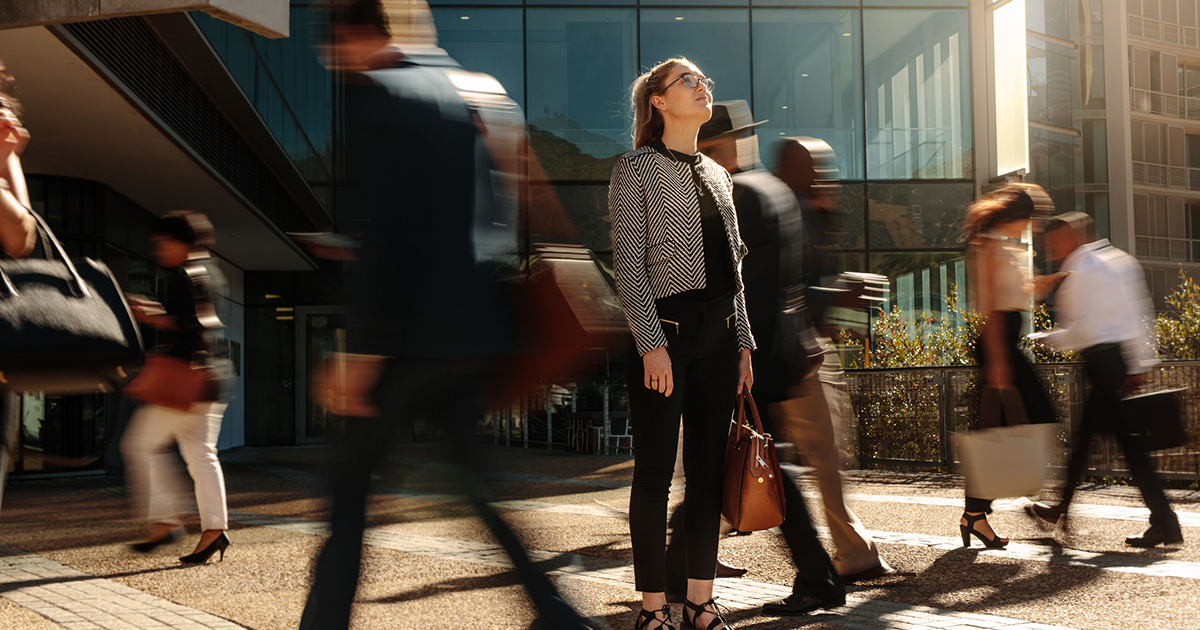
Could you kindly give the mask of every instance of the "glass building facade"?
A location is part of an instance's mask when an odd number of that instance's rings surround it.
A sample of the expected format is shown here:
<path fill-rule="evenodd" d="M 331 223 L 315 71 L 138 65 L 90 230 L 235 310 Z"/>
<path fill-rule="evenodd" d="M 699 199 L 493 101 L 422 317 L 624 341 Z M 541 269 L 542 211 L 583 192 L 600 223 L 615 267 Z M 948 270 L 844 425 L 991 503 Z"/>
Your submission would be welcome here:
<path fill-rule="evenodd" d="M 282 39 L 269 39 L 200 12 L 191 12 L 191 17 L 240 88 L 310 187 L 331 211 L 335 166 L 334 147 L 336 138 L 334 107 L 337 83 L 318 57 L 317 47 L 326 30 L 325 11 L 305 0 L 293 0 L 290 7 L 290 36 Z"/>
<path fill-rule="evenodd" d="M 639 73 L 672 56 L 686 56 L 715 81 L 716 100 L 748 100 L 758 121 L 768 121 L 757 128 L 761 159 L 768 168 L 774 165 L 779 137 L 816 136 L 833 146 L 843 182 L 843 199 L 852 221 L 834 263 L 842 270 L 875 271 L 891 277 L 893 303 L 938 314 L 950 284 L 962 284 L 959 230 L 965 206 L 974 199 L 974 155 L 969 25 L 967 0 L 641 0 L 478 0 L 436 0 L 431 3 L 441 45 L 466 68 L 495 75 L 525 109 L 534 151 L 575 232 L 573 239 L 603 255 L 611 252 L 607 203 L 608 178 L 616 158 L 631 148 L 629 86 Z M 528 228 L 532 240 L 563 240 L 556 220 L 540 225 L 536 213 Z"/>

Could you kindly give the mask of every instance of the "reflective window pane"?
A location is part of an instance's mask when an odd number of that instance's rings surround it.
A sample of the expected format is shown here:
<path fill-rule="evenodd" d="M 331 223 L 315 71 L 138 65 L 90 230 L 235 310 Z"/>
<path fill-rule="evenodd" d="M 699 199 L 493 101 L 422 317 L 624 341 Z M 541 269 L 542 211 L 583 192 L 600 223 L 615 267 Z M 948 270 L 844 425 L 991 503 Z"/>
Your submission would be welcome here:
<path fill-rule="evenodd" d="M 1077 160 L 1077 150 L 1079 139 L 1074 136 L 1037 129 L 1030 129 L 1030 174 L 1026 181 L 1040 185 L 1047 190 L 1058 212 L 1075 210 L 1075 182 L 1082 178 L 1082 159 Z"/>
<path fill-rule="evenodd" d="M 520 5 L 522 0 L 429 0 L 428 4 L 432 6 L 445 5 Z M 439 33 L 440 36 L 440 28 Z"/>
<path fill-rule="evenodd" d="M 1107 146 L 1106 121 L 1102 120 L 1084 120 L 1082 140 L 1083 148 L 1083 183 L 1108 183 Z"/>
<path fill-rule="evenodd" d="M 973 170 L 973 151 L 969 61 L 969 31 L 966 11 L 934 10 L 864 10 L 865 89 L 867 142 L 867 179 L 957 179 L 971 177 Z"/>
<path fill-rule="evenodd" d="M 903 4 L 912 6 L 931 7 L 939 6 L 944 7 L 968 7 L 968 0 L 912 0 L 902 3 L 895 0 L 863 0 L 861 4 L 865 7 L 879 6 L 877 7 L 894 7 L 899 4 Z"/>
<path fill-rule="evenodd" d="M 947 299 L 952 293 L 957 295 L 960 308 L 965 307 L 968 284 L 966 273 L 965 256 L 963 252 L 903 252 L 899 253 L 871 254 L 869 258 L 871 272 L 889 277 L 889 292 L 883 311 L 891 313 L 894 307 L 900 309 L 902 318 L 911 319 L 921 314 L 932 315 L 936 321 L 946 317 L 955 318 L 955 314 L 947 307 Z"/>
<path fill-rule="evenodd" d="M 1081 107 L 1085 110 L 1104 110 L 1106 106 L 1105 92 L 1104 47 L 1099 45 L 1082 45 L 1079 52 L 1081 72 L 1080 77 Z"/>
<path fill-rule="evenodd" d="M 760 9 L 754 11 L 754 114 L 757 121 L 768 120 L 758 129 L 764 162 L 770 166 L 775 163 L 776 151 L 774 139 L 786 136 L 812 136 L 826 141 L 834 149 L 841 178 L 855 180 L 863 180 L 862 131 L 861 35 L 858 11 L 827 10 Z"/>
<path fill-rule="evenodd" d="M 1071 40 L 1070 19 L 1070 6 L 1071 2 L 1078 4 L 1080 0 L 1026 0 L 1026 18 L 1027 28 L 1032 31 L 1066 40 Z"/>
<path fill-rule="evenodd" d="M 628 87 L 637 74 L 636 10 L 630 9 L 546 9 L 528 8 L 527 13 L 527 55 L 529 66 L 538 70 L 529 74 L 527 115 L 531 142 L 549 180 L 607 181 L 616 157 L 631 148 L 627 99 Z"/>
<path fill-rule="evenodd" d="M 873 249 L 951 248 L 960 246 L 960 238 L 966 207 L 973 199 L 974 185 L 970 183 L 904 183 L 900 184 L 869 184 L 868 189 L 868 213 L 870 232 L 870 244 Z"/>
<path fill-rule="evenodd" d="M 511 98 L 524 108 L 524 82 L 522 9 L 482 8 L 433 8 L 432 12 L 438 33 L 439 45 L 449 53 L 464 69 L 491 75 L 503 85 Z"/>
<path fill-rule="evenodd" d="M 1075 51 L 1069 48 L 1034 38 L 1027 38 L 1027 52 L 1029 72 L 1029 89 L 1030 95 L 1029 120 L 1067 128 L 1072 128 L 1073 108 L 1072 70 Z"/>
<path fill-rule="evenodd" d="M 533 187 L 529 216 L 529 226 L 531 243 L 545 242 L 583 245 L 596 252 L 611 252 L 611 226 L 608 209 L 608 182 L 601 184 L 540 184 Z"/>
<path fill-rule="evenodd" d="M 743 9 L 641 9 L 641 64 L 643 68 L 650 68 L 671 57 L 681 55 L 693 61 L 705 75 L 715 80 L 714 99 L 719 100 L 750 99 L 750 48 L 748 11 Z"/>

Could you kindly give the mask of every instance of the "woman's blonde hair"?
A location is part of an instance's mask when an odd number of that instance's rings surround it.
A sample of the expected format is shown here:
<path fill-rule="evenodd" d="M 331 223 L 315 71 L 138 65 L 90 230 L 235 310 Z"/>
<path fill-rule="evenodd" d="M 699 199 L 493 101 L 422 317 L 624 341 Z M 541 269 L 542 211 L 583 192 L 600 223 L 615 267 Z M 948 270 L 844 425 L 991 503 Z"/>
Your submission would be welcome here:
<path fill-rule="evenodd" d="M 662 137 L 664 124 L 662 114 L 651 104 L 651 97 L 661 92 L 667 78 L 675 66 L 684 63 L 694 65 L 691 61 L 683 57 L 674 57 L 658 64 L 652 69 L 638 77 L 631 86 L 631 103 L 634 119 L 632 136 L 635 149 L 652 144 Z"/>

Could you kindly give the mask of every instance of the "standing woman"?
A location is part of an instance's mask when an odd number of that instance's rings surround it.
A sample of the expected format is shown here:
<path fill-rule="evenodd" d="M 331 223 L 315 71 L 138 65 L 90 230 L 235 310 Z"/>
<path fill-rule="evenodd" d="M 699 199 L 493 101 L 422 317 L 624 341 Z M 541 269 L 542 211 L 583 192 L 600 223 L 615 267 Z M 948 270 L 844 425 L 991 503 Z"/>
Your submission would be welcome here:
<path fill-rule="evenodd" d="M 33 251 L 37 235 L 37 224 L 31 213 L 30 203 L 19 157 L 31 137 L 18 118 L 19 107 L 13 95 L 14 80 L 0 61 L 0 255 L 20 259 Z M 18 448 L 18 399 L 14 393 L 0 391 L 0 499 L 2 499 L 10 458 Z"/>
<path fill-rule="evenodd" d="M 683 455 L 686 480 L 685 536 L 688 585 L 682 627 L 713 630 L 727 627 L 712 598 L 721 511 L 724 447 L 737 394 L 753 386 L 750 353 L 755 346 L 747 318 L 740 269 L 746 249 L 739 235 L 729 173 L 697 150 L 697 131 L 712 116 L 712 82 L 689 60 L 674 57 L 642 75 L 632 84 L 635 150 L 622 156 L 614 167 L 609 193 L 616 284 L 633 337 L 628 356 L 627 374 L 635 459 L 629 514 L 637 588 L 643 595 L 643 608 L 634 627 L 638 630 L 674 629 L 665 595 L 665 558 L 668 492 L 674 468 L 680 417 L 685 425 Z"/>
<path fill-rule="evenodd" d="M 175 463 L 173 449 L 177 445 L 192 478 L 203 532 L 194 552 L 179 559 L 185 563 L 203 563 L 219 551 L 222 560 L 228 546 L 226 492 L 216 447 L 225 405 L 221 400 L 221 385 L 215 380 L 186 411 L 151 403 L 142 403 L 132 417 L 121 444 L 131 486 L 139 508 L 144 510 L 150 528 L 145 539 L 130 546 L 134 551 L 147 552 L 175 540 L 181 527 L 180 505 L 188 487 Z M 216 271 L 205 264 L 213 238 L 213 227 L 205 215 L 192 211 L 176 211 L 159 217 L 151 226 L 150 237 L 156 263 L 174 271 L 162 306 L 138 296 L 131 296 L 131 305 L 136 321 L 156 327 L 165 355 L 213 373 L 212 350 L 203 333 L 220 326 L 210 302 Z"/>
<path fill-rule="evenodd" d="M 1033 215 L 1047 216 L 1053 212 L 1053 203 L 1042 188 L 1032 184 L 1011 184 L 992 195 L 974 203 L 967 212 L 966 227 L 969 238 L 968 257 L 972 291 L 972 310 L 986 316 L 976 347 L 976 359 L 983 372 L 986 387 L 1017 390 L 1029 423 L 1051 423 L 1055 421 L 1054 412 L 1044 387 L 1018 345 L 1023 319 L 1022 313 L 1031 309 L 1034 293 L 1041 294 L 1056 286 L 1065 275 L 1056 274 L 1031 280 L 1028 269 L 1028 250 L 1016 242 L 1030 225 Z M 992 499 L 967 496 L 960 526 L 965 546 L 969 546 L 970 536 L 978 537 L 988 548 L 1002 548 L 1010 541 L 995 533 L 986 518 L 991 509 Z"/>

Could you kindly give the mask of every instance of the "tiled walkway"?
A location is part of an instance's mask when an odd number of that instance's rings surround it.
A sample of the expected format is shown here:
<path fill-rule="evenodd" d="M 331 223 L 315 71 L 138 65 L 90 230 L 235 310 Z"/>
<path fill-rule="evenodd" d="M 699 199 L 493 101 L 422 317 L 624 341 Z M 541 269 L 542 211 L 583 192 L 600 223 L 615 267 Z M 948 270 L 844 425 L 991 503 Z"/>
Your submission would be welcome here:
<path fill-rule="evenodd" d="M 0 596 L 37 613 L 69 630 L 237 630 L 243 627 L 227 620 L 150 595 L 111 580 L 94 577 L 41 556 L 0 543 Z"/>

